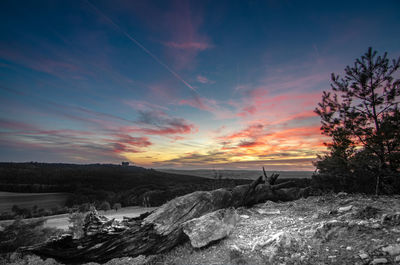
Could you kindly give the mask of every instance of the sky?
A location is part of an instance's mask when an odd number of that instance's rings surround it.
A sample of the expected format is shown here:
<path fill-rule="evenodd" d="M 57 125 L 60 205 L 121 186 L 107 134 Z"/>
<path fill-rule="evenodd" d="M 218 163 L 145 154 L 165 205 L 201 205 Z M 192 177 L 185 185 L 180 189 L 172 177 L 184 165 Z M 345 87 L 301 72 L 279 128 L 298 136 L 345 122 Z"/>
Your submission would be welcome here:
<path fill-rule="evenodd" d="M 313 161 L 326 150 L 324 143 L 330 139 L 320 134 L 320 119 L 313 111 L 321 99 L 322 91 L 330 90 L 330 73 L 343 74 L 343 69 L 371 47 L 382 53 L 387 51 L 390 59 L 400 57 L 400 1 L 222 1 L 105 1 L 101 0 L 69 1 L 17 1 L 1 0 L 0 5 L 0 161 L 22 162 L 27 161 L 76 163 L 119 163 L 124 160 L 147 168 L 218 169 L 260 169 L 263 165 L 268 170 L 314 170 Z"/>

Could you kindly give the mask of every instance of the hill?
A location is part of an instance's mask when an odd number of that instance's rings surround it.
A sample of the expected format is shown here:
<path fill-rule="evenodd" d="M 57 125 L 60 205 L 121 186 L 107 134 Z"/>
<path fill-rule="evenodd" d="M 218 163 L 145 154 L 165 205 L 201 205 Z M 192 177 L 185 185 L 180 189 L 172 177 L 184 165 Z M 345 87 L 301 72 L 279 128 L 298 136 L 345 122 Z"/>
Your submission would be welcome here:
<path fill-rule="evenodd" d="M 225 170 L 203 169 L 183 170 L 185 169 L 156 169 L 159 171 L 169 173 L 182 174 L 195 176 L 207 178 L 217 178 L 219 177 L 231 179 L 255 179 L 262 174 L 261 170 Z M 265 171 L 269 175 L 273 173 L 278 173 L 280 179 L 287 178 L 295 179 L 298 178 L 311 178 L 313 171 Z"/>
<path fill-rule="evenodd" d="M 32 162 L 28 163 L 0 163 L 0 191 L 32 193 L 48 193 L 61 192 L 71 194 L 65 204 L 68 206 L 94 203 L 98 205 L 105 200 L 111 204 L 120 203 L 124 206 L 136 205 L 149 206 L 157 206 L 175 197 L 198 190 L 208 190 L 223 187 L 234 186 L 250 182 L 247 180 L 217 180 L 182 174 L 161 172 L 153 169 L 146 169 L 141 167 L 106 164 L 93 164 L 85 165 L 54 163 L 41 163 Z"/>

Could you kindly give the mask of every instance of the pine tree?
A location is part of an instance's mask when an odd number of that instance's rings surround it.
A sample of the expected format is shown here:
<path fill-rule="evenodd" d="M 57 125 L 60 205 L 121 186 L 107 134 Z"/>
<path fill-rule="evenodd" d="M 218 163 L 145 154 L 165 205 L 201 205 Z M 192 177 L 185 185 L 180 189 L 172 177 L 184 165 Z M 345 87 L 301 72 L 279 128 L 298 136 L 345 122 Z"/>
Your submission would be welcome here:
<path fill-rule="evenodd" d="M 339 75 L 332 74 L 331 91 L 323 92 L 322 101 L 314 111 L 321 117 L 322 124 L 321 129 L 323 134 L 331 136 L 334 142 L 330 144 L 331 150 L 330 156 L 341 154 L 351 157 L 354 150 L 366 150 L 378 158 L 379 164 L 376 186 L 376 193 L 379 193 L 380 179 L 391 172 L 397 172 L 399 168 L 399 155 L 400 151 L 399 124 L 400 113 L 398 108 L 400 93 L 400 79 L 393 78 L 400 67 L 400 58 L 391 62 L 387 57 L 387 52 L 382 57 L 370 48 L 365 54 L 355 61 L 354 66 L 345 68 L 345 75 L 342 79 Z"/>

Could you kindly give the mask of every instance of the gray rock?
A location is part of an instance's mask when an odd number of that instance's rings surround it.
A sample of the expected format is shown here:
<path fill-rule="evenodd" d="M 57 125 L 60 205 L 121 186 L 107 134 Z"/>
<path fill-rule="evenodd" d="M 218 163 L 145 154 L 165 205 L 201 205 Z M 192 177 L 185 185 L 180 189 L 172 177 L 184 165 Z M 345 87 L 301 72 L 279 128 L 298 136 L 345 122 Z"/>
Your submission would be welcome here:
<path fill-rule="evenodd" d="M 353 207 L 352 205 L 348 205 L 350 206 L 340 207 L 337 211 L 339 212 L 337 213 L 342 213 L 350 211 Z"/>
<path fill-rule="evenodd" d="M 342 198 L 348 196 L 348 193 L 344 192 L 340 192 L 336 194 L 336 197 Z"/>
<path fill-rule="evenodd" d="M 390 245 L 386 247 L 382 248 L 383 251 L 388 253 L 392 256 L 399 255 L 400 253 L 400 244 L 392 244 L 394 245 Z"/>
<path fill-rule="evenodd" d="M 391 214 L 385 214 L 382 216 L 381 223 L 384 225 L 391 225 L 395 226 L 396 225 L 400 225 L 400 214 L 398 211 L 397 213 Z"/>
<path fill-rule="evenodd" d="M 370 263 L 373 264 L 386 264 L 388 262 L 386 258 L 376 258 Z"/>
<path fill-rule="evenodd" d="M 188 221 L 184 223 L 182 227 L 184 232 L 189 238 L 193 247 L 198 248 L 203 247 L 207 245 L 211 242 L 224 238 L 230 234 L 233 230 L 235 226 L 239 219 L 238 215 L 234 209 L 220 209 L 222 210 L 215 211 L 200 217 Z"/>
<path fill-rule="evenodd" d="M 363 253 L 359 254 L 359 255 L 361 259 L 365 259 L 369 258 L 368 254 L 364 253 Z"/>

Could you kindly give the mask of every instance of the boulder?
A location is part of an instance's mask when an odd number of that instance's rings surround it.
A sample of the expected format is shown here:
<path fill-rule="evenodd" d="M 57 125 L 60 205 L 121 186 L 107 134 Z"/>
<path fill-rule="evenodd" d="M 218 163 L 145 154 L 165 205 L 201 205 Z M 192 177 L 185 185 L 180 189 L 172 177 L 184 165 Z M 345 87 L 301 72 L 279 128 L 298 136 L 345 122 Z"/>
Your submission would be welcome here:
<path fill-rule="evenodd" d="M 376 258 L 369 264 L 386 264 L 388 261 L 386 258 Z"/>
<path fill-rule="evenodd" d="M 392 256 L 395 256 L 400 254 L 400 244 L 392 244 L 394 245 L 390 245 L 381 249 L 385 252 L 386 252 Z"/>
<path fill-rule="evenodd" d="M 351 205 L 347 206 L 338 208 L 338 213 L 342 213 L 350 211 L 353 207 L 354 206 Z"/>
<path fill-rule="evenodd" d="M 378 214 L 382 211 L 379 209 L 368 205 L 359 209 L 353 214 L 353 218 L 360 219 L 366 219 L 375 218 L 380 215 Z"/>
<path fill-rule="evenodd" d="M 390 225 L 394 226 L 396 225 L 400 225 L 400 212 L 396 212 L 398 213 L 386 214 L 385 213 L 382 217 L 381 221 L 382 225 Z"/>
<path fill-rule="evenodd" d="M 234 209 L 230 208 L 231 209 L 221 209 L 183 223 L 183 232 L 190 238 L 191 244 L 194 248 L 198 248 L 206 246 L 210 243 L 224 238 L 231 234 L 239 219 L 238 215 Z"/>

